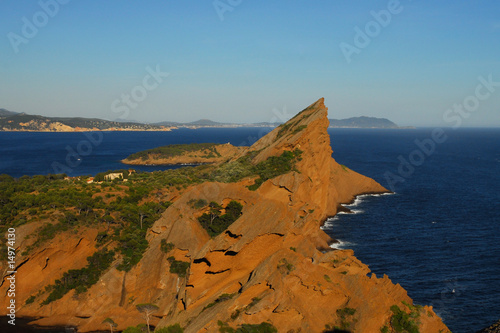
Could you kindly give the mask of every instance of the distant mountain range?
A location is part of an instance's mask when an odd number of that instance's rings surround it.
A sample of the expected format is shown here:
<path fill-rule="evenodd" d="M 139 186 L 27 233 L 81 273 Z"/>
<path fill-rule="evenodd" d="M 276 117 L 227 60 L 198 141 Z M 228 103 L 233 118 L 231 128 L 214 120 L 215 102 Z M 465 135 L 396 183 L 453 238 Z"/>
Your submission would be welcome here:
<path fill-rule="evenodd" d="M 0 109 L 0 131 L 25 131 L 58 132 L 91 131 L 98 131 L 102 130 L 111 131 L 168 131 L 172 128 L 162 126 L 129 122 L 123 122 L 111 121 L 94 118 L 70 117 L 48 117 L 37 115 L 31 115 L 23 113 L 18 113 L 10 111 L 4 109 Z"/>
<path fill-rule="evenodd" d="M 0 117 L 5 117 L 14 115 L 18 114 L 18 113 L 6 110 L 6 109 L 1 108 L 0 111 Z"/>
<path fill-rule="evenodd" d="M 400 128 L 398 125 L 388 119 L 362 116 L 360 117 L 354 117 L 346 119 L 329 119 L 330 123 L 330 128 Z M 166 121 L 153 124 L 155 125 L 185 127 L 237 127 L 244 126 L 267 127 L 275 127 L 280 125 L 283 123 L 273 123 L 265 122 L 241 124 L 216 122 L 208 119 L 202 119 L 200 120 L 186 123 L 172 122 Z"/>
<path fill-rule="evenodd" d="M 84 131 L 96 131 L 100 130 L 109 131 L 166 131 L 180 127 L 190 128 L 211 127 L 276 127 L 282 123 L 274 123 L 264 122 L 245 124 L 225 123 L 217 122 L 207 119 L 202 119 L 195 121 L 185 123 L 166 121 L 150 124 L 145 124 L 134 121 L 127 121 L 119 118 L 115 121 L 111 121 L 94 118 L 70 117 L 48 117 L 15 112 L 4 109 L 0 109 L 0 131 L 36 131 L 59 132 Z M 401 128 L 388 119 L 362 116 L 345 119 L 330 119 L 330 128 Z"/>
<path fill-rule="evenodd" d="M 330 127 L 337 128 L 398 128 L 400 127 L 390 120 L 383 118 L 379 118 L 362 116 L 360 117 L 354 117 L 346 119 L 330 119 Z"/>

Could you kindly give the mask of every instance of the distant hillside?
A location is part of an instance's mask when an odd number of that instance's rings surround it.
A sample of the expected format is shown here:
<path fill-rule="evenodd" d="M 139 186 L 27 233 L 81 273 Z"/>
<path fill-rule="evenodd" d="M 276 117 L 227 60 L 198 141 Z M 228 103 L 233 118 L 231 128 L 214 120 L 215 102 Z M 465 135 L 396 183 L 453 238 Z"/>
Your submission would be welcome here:
<path fill-rule="evenodd" d="M 0 131 L 32 131 L 55 132 L 91 131 L 107 130 L 110 131 L 162 131 L 171 129 L 161 126 L 142 124 L 110 121 L 94 118 L 68 117 L 48 117 L 36 115 L 30 115 L 22 113 L 0 118 Z"/>
<path fill-rule="evenodd" d="M 13 112 L 2 108 L 0 110 L 0 117 L 6 117 L 18 114 L 17 112 Z"/>
<path fill-rule="evenodd" d="M 399 128 L 399 126 L 389 120 L 384 118 L 379 118 L 362 116 L 360 117 L 355 117 L 344 119 L 329 119 L 331 128 Z"/>
<path fill-rule="evenodd" d="M 242 124 L 224 123 L 222 123 L 214 121 L 207 119 L 202 119 L 195 121 L 191 122 L 183 123 L 169 121 L 157 122 L 159 123 L 154 123 L 154 125 L 161 126 L 169 126 L 190 127 L 224 127 L 231 126 L 233 127 L 242 126 Z"/>
<path fill-rule="evenodd" d="M 94 118 L 70 117 L 48 117 L 37 115 L 31 115 L 9 111 L 5 109 L 0 109 L 0 131 L 49 131 L 53 132 L 103 130 L 130 131 L 162 131 L 177 127 L 195 128 L 208 127 L 220 128 L 221 127 L 277 127 L 282 123 L 257 122 L 259 123 L 223 123 L 205 119 L 184 123 L 165 121 L 152 124 L 145 124 L 130 120 L 118 119 L 111 121 Z M 362 116 L 345 119 L 329 119 L 330 123 L 330 128 L 401 128 L 388 119 Z"/>

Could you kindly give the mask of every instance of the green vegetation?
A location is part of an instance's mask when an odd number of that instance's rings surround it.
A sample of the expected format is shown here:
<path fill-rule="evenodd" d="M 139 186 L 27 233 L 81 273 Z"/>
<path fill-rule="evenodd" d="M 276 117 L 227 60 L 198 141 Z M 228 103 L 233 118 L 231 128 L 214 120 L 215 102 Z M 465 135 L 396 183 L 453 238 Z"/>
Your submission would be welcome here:
<path fill-rule="evenodd" d="M 34 295 L 30 296 L 26 301 L 25 304 L 27 305 L 33 303 L 36 297 Z"/>
<path fill-rule="evenodd" d="M 190 266 L 189 262 L 180 261 L 174 260 L 176 259 L 172 256 L 167 259 L 170 263 L 170 267 L 169 271 L 172 273 L 176 274 L 180 277 L 185 277 Z"/>
<path fill-rule="evenodd" d="M 242 312 L 246 311 L 256 305 L 261 299 L 262 298 L 257 297 L 253 297 L 251 303 L 250 303 L 245 307 L 244 308 L 235 310 L 231 315 L 231 319 L 234 320 L 239 317 L 239 316 Z"/>
<path fill-rule="evenodd" d="M 202 199 L 197 199 L 199 200 L 193 199 L 192 199 L 188 201 L 188 206 L 189 204 L 191 208 L 196 209 L 200 209 L 206 207 L 208 203 L 207 202 L 206 200 Z"/>
<path fill-rule="evenodd" d="M 394 305 L 390 308 L 393 313 L 391 320 L 391 325 L 394 330 L 398 333 L 419 333 L 418 325 L 419 325 L 418 319 L 420 315 L 420 309 L 416 307 L 410 307 L 411 312 L 409 314 L 401 310 L 397 305 Z"/>
<path fill-rule="evenodd" d="M 198 220 L 203 228 L 207 230 L 208 234 L 212 237 L 214 237 L 218 235 L 228 228 L 229 226 L 241 216 L 241 212 L 243 207 L 239 202 L 232 200 L 224 208 L 215 202 L 210 202 L 209 206 L 209 211 L 200 216 Z M 221 213 L 224 211 L 224 214 Z"/>
<path fill-rule="evenodd" d="M 389 333 L 389 329 L 388 326 L 384 325 L 381 329 L 380 327 L 380 332 L 383 333 Z"/>
<path fill-rule="evenodd" d="M 198 157 L 206 158 L 219 157 L 221 156 L 215 148 L 218 144 L 214 143 L 194 143 L 190 144 L 177 144 L 159 147 L 139 152 L 132 154 L 125 159 L 128 160 L 133 160 L 138 159 L 147 160 L 150 156 L 154 156 L 158 158 L 169 158 L 182 155 L 186 153 L 194 152 L 198 151 L 203 154 Z"/>
<path fill-rule="evenodd" d="M 161 129 L 161 126 L 128 122 L 119 122 L 93 118 L 71 117 L 49 117 L 19 113 L 4 117 L 0 117 L 0 128 L 5 128 L 13 130 L 33 130 L 38 131 L 58 122 L 74 128 L 78 127 L 83 128 L 92 129 L 96 128 L 100 130 L 104 130 L 112 128 L 116 128 L 134 130 L 156 130 Z M 25 123 L 22 126 L 21 123 Z"/>
<path fill-rule="evenodd" d="M 218 321 L 219 328 L 219 332 L 224 333 L 276 333 L 279 331 L 272 324 L 265 322 L 260 323 L 262 324 L 244 324 L 240 325 L 237 329 L 231 328 L 228 324 L 221 321 Z"/>
<path fill-rule="evenodd" d="M 216 300 L 210 303 L 206 306 L 204 307 L 202 311 L 203 311 L 216 305 L 225 301 L 229 300 L 235 296 L 235 294 L 229 294 L 225 293 L 221 295 L 216 299 Z"/>
<path fill-rule="evenodd" d="M 278 139 L 280 138 L 288 132 L 294 124 L 295 123 L 289 123 L 287 124 L 283 124 L 278 127 L 280 128 L 279 130 L 276 137 Z"/>
<path fill-rule="evenodd" d="M 114 258 L 115 252 L 104 249 L 94 253 L 93 255 L 87 258 L 88 265 L 82 269 L 70 270 L 64 273 L 61 279 L 55 281 L 54 285 L 50 285 L 46 287 L 46 291 L 50 291 L 50 293 L 46 300 L 41 303 L 42 305 L 46 305 L 54 301 L 63 297 L 68 292 L 73 289 L 75 289 L 77 294 L 85 292 L 93 285 L 98 282 L 99 278 L 104 271 L 109 268 Z"/>
<path fill-rule="evenodd" d="M 311 108 L 306 108 L 296 115 L 286 123 L 279 126 L 279 130 L 276 137 L 278 139 L 282 137 L 290 134 L 293 135 L 301 131 L 307 127 L 307 125 L 303 125 L 297 126 L 301 121 L 309 117 L 310 115 L 311 114 L 304 115 L 305 111 L 309 110 Z"/>
<path fill-rule="evenodd" d="M 143 331 L 140 327 L 136 327 L 131 326 L 127 327 L 124 331 L 121 332 L 124 333 L 143 333 Z"/>
<path fill-rule="evenodd" d="M 277 266 L 277 269 L 281 272 L 287 274 L 288 274 L 295 269 L 294 265 L 288 262 L 286 258 L 282 258 L 279 262 Z"/>
<path fill-rule="evenodd" d="M 168 244 L 165 239 L 162 239 L 161 242 L 161 246 L 160 244 L 161 251 L 165 253 L 169 253 L 171 251 L 175 248 L 174 244 L 170 242 Z"/>
<path fill-rule="evenodd" d="M 292 133 L 292 135 L 297 133 L 301 131 L 307 127 L 307 125 L 303 125 L 296 127 Z"/>
<path fill-rule="evenodd" d="M 260 177 L 255 181 L 254 185 L 249 186 L 249 190 L 256 190 L 261 184 L 267 180 L 289 172 L 294 170 L 294 166 L 296 161 L 300 161 L 301 157 L 302 151 L 298 149 L 293 150 L 295 151 L 287 151 L 283 152 L 280 156 L 271 156 L 266 160 L 259 163 L 254 167 L 254 172 Z"/>
<path fill-rule="evenodd" d="M 14 178 L 0 174 L 0 232 L 5 232 L 8 227 L 17 227 L 28 222 L 45 221 L 33 235 L 36 239 L 23 251 L 22 255 L 27 255 L 34 249 L 39 247 L 60 233 L 85 227 L 98 228 L 103 225 L 107 226 L 107 231 L 100 231 L 97 240 L 97 247 L 101 246 L 109 240 L 113 240 L 119 243 L 123 261 L 119 268 L 123 270 L 128 270 L 140 260 L 148 244 L 145 238 L 146 231 L 170 203 L 163 201 L 153 194 L 165 187 L 154 176 L 144 177 L 144 173 L 140 175 L 132 174 L 127 183 L 107 185 L 93 183 L 87 184 L 85 177 L 65 179 L 66 175 L 55 175 Z M 110 191 L 118 192 L 115 200 L 105 203 L 104 199 Z M 4 240 L 0 240 L 0 246 L 5 247 Z M 2 251 L 0 256 L 7 252 Z"/>
<path fill-rule="evenodd" d="M 236 333 L 277 333 L 278 331 L 272 324 L 265 322 L 260 323 L 262 324 L 244 324 L 240 326 L 239 327 L 236 331 Z"/>
<path fill-rule="evenodd" d="M 152 172 L 136 172 L 129 174 L 127 170 L 109 171 L 96 176 L 97 181 L 106 174 L 122 172 L 128 182 L 117 181 L 87 183 L 88 176 L 68 178 L 65 174 L 14 178 L 7 175 L 0 175 L 0 233 L 5 233 L 8 228 L 12 227 L 16 228 L 27 223 L 37 223 L 38 229 L 29 236 L 29 244 L 20 255 L 25 256 L 48 243 L 61 233 L 77 233 L 83 229 L 97 229 L 96 246 L 99 252 L 105 246 L 114 249 L 119 260 L 117 270 L 130 271 L 141 259 L 148 246 L 146 235 L 147 231 L 171 203 L 164 199 L 167 193 L 207 181 L 232 182 L 251 176 L 258 176 L 256 183 L 249 188 L 255 190 L 266 180 L 293 170 L 295 161 L 300 160 L 301 150 L 285 152 L 254 165 L 251 160 L 260 152 L 251 152 L 237 160 L 219 166 L 207 165 Z M 215 203 L 208 203 L 209 209 L 200 218 L 200 222 L 212 238 L 221 233 L 241 215 L 242 207 L 240 203 L 232 201 L 225 208 Z M 59 298 L 73 288 L 73 280 L 79 280 L 74 274 L 92 275 L 95 280 L 94 272 L 83 271 L 79 272 L 68 271 L 63 279 L 50 288 L 47 303 Z M 188 263 L 174 263 L 172 270 L 181 275 L 185 274 Z M 189 203 L 195 210 L 208 206 L 205 200 L 199 199 Z M 7 253 L 5 239 L 0 239 L 0 259 L 4 260 Z M 170 244 L 163 242 L 162 251 L 169 252 Z M 193 150 L 212 145 L 190 146 Z M 180 152 L 174 149 L 171 153 L 176 154 Z M 78 290 L 85 288 L 83 283 Z"/>
<path fill-rule="evenodd" d="M 122 229 L 121 233 L 116 239 L 119 244 L 119 248 L 123 258 L 121 263 L 117 267 L 118 270 L 128 271 L 140 261 L 145 251 L 148 246 L 148 242 L 145 238 L 147 230 L 160 216 L 162 211 L 170 205 L 170 202 L 158 203 L 150 202 L 139 206 L 138 202 L 143 195 L 134 198 L 135 192 L 132 195 L 123 200 L 111 203 L 111 207 L 116 206 L 116 210 L 121 212 L 122 221 L 125 221 L 126 227 Z"/>
<path fill-rule="evenodd" d="M 337 309 L 336 313 L 340 321 L 340 326 L 335 328 L 345 330 L 350 329 L 351 325 L 356 321 L 351 317 L 356 313 L 356 309 L 346 307 L 341 309 Z"/>
<path fill-rule="evenodd" d="M 184 331 L 180 324 L 176 323 L 176 324 L 168 326 L 169 327 L 164 327 L 157 329 L 155 329 L 154 333 L 183 333 Z"/>
<path fill-rule="evenodd" d="M 110 318 L 109 317 L 105 319 L 102 323 L 108 325 L 110 329 L 110 333 L 114 332 L 113 331 L 113 328 L 117 327 L 119 325 Z"/>
<path fill-rule="evenodd" d="M 325 274 L 324 277 L 324 279 L 328 282 L 332 282 L 330 277 L 329 276 Z"/>
<path fill-rule="evenodd" d="M 252 298 L 252 302 L 247 306 L 247 309 L 249 309 L 256 305 L 257 303 L 261 301 L 261 298 L 257 297 L 253 297 L 255 298 Z"/>
<path fill-rule="evenodd" d="M 159 310 L 159 308 L 157 305 L 150 303 L 144 303 L 136 305 L 136 309 L 141 313 L 143 314 L 145 319 L 146 319 L 146 325 L 148 333 L 150 332 L 150 326 L 149 328 L 150 319 L 151 315 L 155 312 Z"/>

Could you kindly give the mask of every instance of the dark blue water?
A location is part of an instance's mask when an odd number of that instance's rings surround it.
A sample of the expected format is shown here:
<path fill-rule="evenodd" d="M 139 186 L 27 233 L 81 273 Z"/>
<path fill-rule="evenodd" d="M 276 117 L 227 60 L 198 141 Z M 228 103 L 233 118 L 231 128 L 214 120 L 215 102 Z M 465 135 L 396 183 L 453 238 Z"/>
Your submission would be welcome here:
<path fill-rule="evenodd" d="M 396 283 L 400 283 L 417 304 L 431 304 L 453 332 L 474 332 L 491 324 L 500 318 L 500 178 L 500 129 L 463 129 L 457 131 L 449 130 L 445 132 L 449 139 L 437 145 L 435 151 L 422 162 L 405 181 L 395 184 L 395 195 L 363 197 L 350 207 L 358 214 L 341 214 L 328 223 L 325 231 L 346 244 L 340 247 L 353 249 L 357 257 L 371 268 L 378 276 L 386 274 Z M 390 184 L 385 176 L 389 171 L 398 176 L 399 155 L 408 161 L 411 153 L 418 164 L 415 139 L 422 140 L 431 137 L 429 129 L 396 131 L 366 130 L 335 130 L 331 132 L 334 155 L 338 162 L 375 179 L 388 188 Z"/>
<path fill-rule="evenodd" d="M 418 152 L 415 139 L 423 141 L 431 137 L 431 129 L 405 130 L 373 130 L 335 129 L 330 131 L 335 158 L 338 162 L 375 179 L 388 188 L 391 184 L 386 176 L 390 173 L 396 195 L 363 197 L 350 207 L 359 213 L 350 215 L 342 214 L 326 224 L 326 231 L 344 243 L 343 247 L 354 249 L 356 256 L 365 263 L 379 276 L 386 274 L 396 283 L 400 283 L 418 304 L 431 304 L 454 333 L 474 332 L 500 319 L 500 193 L 500 129 L 474 129 L 446 130 L 447 139 L 442 143 L 435 143 L 435 149 L 427 154 Z M 68 175 L 85 175 L 125 167 L 118 162 L 133 152 L 172 143 L 214 142 L 248 146 L 267 131 L 259 128 L 239 128 L 235 129 L 204 129 L 192 130 L 182 129 L 170 132 L 103 132 L 102 142 L 95 144 L 81 133 L 0 133 L 0 172 L 15 176 L 54 173 L 54 163 L 71 170 Z M 413 170 L 402 168 L 403 174 L 398 171 L 402 159 L 414 162 Z M 80 157 L 79 163 L 71 157 L 65 161 L 72 148 Z M 85 141 L 90 142 L 92 151 L 87 155 Z M 134 167 L 136 169 L 153 170 L 161 167 Z"/>
<path fill-rule="evenodd" d="M 129 167 L 119 162 L 134 152 L 169 144 L 204 142 L 225 143 L 229 142 L 234 145 L 250 145 L 255 142 L 258 135 L 262 136 L 269 132 L 270 128 L 243 128 L 215 129 L 208 128 L 195 130 L 181 129 L 169 132 L 109 132 L 81 133 L 47 133 L 25 132 L 0 132 L 0 174 L 5 173 L 17 178 L 26 175 L 57 173 L 65 173 L 69 176 L 94 175 L 100 172 L 127 168 Z M 132 166 L 137 170 L 150 171 L 177 168 L 170 166 Z"/>

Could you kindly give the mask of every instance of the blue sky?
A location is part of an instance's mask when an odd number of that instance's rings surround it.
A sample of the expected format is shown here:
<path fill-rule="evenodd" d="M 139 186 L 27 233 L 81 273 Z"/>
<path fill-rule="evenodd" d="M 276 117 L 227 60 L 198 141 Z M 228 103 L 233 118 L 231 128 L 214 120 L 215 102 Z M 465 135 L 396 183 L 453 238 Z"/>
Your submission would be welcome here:
<path fill-rule="evenodd" d="M 119 117 L 148 122 L 163 121 L 192 121 L 202 118 L 230 122 L 248 122 L 284 120 L 321 97 L 325 97 L 331 119 L 363 115 L 388 118 L 401 125 L 432 126 L 452 126 L 451 116 L 443 120 L 447 110 L 474 95 L 481 77 L 500 83 L 500 3 L 496 1 L 379 1 L 229 0 L 187 1 L 49 0 L 33 1 L 3 0 L 0 5 L 0 107 L 15 111 L 52 116 L 76 116 L 114 119 Z M 463 126 L 500 126 L 500 85 L 495 87 L 466 117 L 461 115 Z M 154 84 L 147 68 L 170 74 Z M 369 45 L 355 43 L 356 27 L 368 36 Z M 347 60 L 340 45 L 348 45 L 358 48 Z M 372 12 L 390 14 L 383 25 L 376 21 Z M 126 104 L 122 97 L 135 91 L 131 104 Z M 35 34 L 26 27 L 26 21 L 37 29 Z M 150 88 L 144 88 L 144 78 Z"/>

